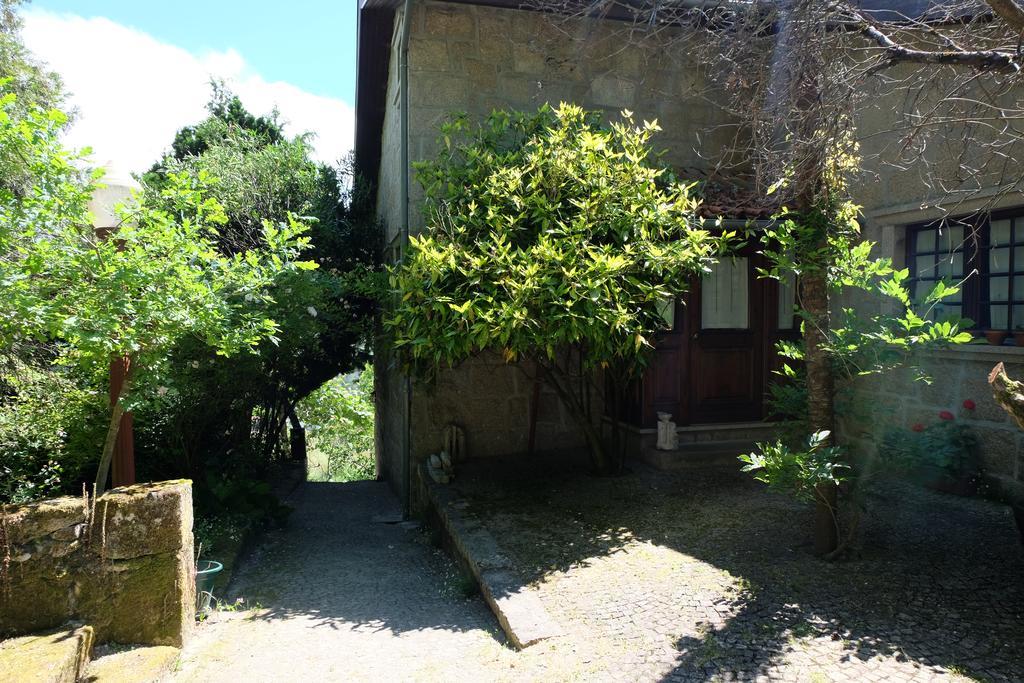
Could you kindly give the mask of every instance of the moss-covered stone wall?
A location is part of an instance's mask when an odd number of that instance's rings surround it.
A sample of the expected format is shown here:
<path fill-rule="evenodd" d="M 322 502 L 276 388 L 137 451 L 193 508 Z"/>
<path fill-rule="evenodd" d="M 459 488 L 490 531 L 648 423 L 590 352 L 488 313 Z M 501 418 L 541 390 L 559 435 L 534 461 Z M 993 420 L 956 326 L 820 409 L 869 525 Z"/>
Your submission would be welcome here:
<path fill-rule="evenodd" d="M 66 497 L 20 506 L 4 506 L 0 512 L 0 557 L 7 568 L 0 577 L 0 638 L 54 627 L 73 619 L 94 627 L 97 643 L 112 642 L 181 646 L 190 634 L 195 616 L 191 481 L 178 480 L 113 489 L 96 499 Z"/>

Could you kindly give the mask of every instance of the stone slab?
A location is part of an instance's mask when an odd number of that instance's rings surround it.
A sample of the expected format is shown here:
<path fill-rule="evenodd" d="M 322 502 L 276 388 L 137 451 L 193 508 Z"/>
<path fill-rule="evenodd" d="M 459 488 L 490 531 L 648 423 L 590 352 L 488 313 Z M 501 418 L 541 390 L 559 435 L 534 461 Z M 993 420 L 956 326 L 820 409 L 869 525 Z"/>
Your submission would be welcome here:
<path fill-rule="evenodd" d="M 0 642 L 0 681 L 7 683 L 75 683 L 82 677 L 88 663 L 93 643 L 93 629 L 87 625 L 75 628 L 61 629 L 44 634 L 19 637 Z"/>
<path fill-rule="evenodd" d="M 485 529 L 462 514 L 467 506 L 449 487 L 433 483 L 423 465 L 419 471 L 421 483 L 424 488 L 426 501 L 448 535 L 453 549 L 478 583 L 482 596 L 495 615 L 501 627 L 514 647 L 522 649 L 541 641 L 562 634 L 562 629 L 547 611 L 537 595 L 526 586 L 526 582 L 518 576 L 507 555 L 501 549 L 496 539 Z"/>
<path fill-rule="evenodd" d="M 150 683 L 164 680 L 174 669 L 181 651 L 171 646 L 151 646 L 113 652 L 98 657 L 90 663 L 87 671 L 89 683 Z"/>

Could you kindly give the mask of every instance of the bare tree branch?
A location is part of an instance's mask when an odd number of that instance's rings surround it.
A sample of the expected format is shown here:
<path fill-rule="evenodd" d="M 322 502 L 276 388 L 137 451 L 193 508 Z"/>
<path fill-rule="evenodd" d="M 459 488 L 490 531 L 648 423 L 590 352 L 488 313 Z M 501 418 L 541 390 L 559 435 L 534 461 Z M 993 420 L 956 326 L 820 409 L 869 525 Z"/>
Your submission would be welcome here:
<path fill-rule="evenodd" d="M 1014 0 L 986 0 L 986 2 L 996 14 L 1019 32 L 1024 32 L 1024 8 Z"/>

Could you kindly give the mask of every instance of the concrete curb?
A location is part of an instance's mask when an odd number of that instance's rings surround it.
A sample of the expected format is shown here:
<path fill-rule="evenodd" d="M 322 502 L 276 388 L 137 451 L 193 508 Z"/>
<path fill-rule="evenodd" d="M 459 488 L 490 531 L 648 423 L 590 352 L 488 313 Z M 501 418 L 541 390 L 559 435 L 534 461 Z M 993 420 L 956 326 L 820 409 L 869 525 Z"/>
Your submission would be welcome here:
<path fill-rule="evenodd" d="M 512 644 L 519 650 L 545 639 L 563 634 L 562 629 L 547 612 L 537 595 L 528 589 L 491 534 L 478 523 L 465 517 L 461 512 L 467 505 L 451 488 L 433 483 L 425 469 L 422 465 L 419 472 L 429 514 L 447 536 L 447 542 L 459 561 L 469 570 L 476 581 L 485 600 Z"/>

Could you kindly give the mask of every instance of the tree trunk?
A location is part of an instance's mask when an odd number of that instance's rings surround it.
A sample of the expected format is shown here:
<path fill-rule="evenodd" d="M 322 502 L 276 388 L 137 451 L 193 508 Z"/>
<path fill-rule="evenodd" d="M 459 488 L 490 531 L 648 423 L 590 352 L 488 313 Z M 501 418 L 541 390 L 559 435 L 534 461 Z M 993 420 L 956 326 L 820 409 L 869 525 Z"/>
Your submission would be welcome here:
<path fill-rule="evenodd" d="M 1024 383 L 1010 378 L 1006 372 L 1004 364 L 1000 362 L 993 369 L 989 375 L 988 382 L 993 392 L 994 399 L 1016 422 L 1020 428 L 1024 430 Z"/>
<path fill-rule="evenodd" d="M 606 450 L 599 430 L 594 426 L 579 397 L 575 395 L 571 388 L 571 382 L 565 381 L 559 376 L 561 372 L 557 367 L 549 366 L 540 361 L 535 361 L 536 367 L 546 382 L 555 392 L 583 433 L 589 447 L 591 463 L 596 473 L 603 476 L 614 473 L 612 462 Z"/>
<path fill-rule="evenodd" d="M 115 397 L 112 405 L 109 425 L 95 480 L 95 490 L 97 496 L 104 493 L 119 429 L 124 411 L 123 398 L 127 396 L 130 377 L 126 375 L 119 391 Z"/>
<path fill-rule="evenodd" d="M 307 462 L 307 448 L 306 431 L 300 421 L 293 406 L 288 412 L 290 447 L 290 456 L 293 461 Z"/>
<path fill-rule="evenodd" d="M 830 360 L 824 349 L 829 325 L 829 300 L 825 266 L 817 264 L 801 278 L 801 306 L 807 317 L 805 324 L 805 364 L 807 380 L 807 401 L 809 422 L 812 432 L 827 430 L 830 434 L 829 442 L 834 441 L 834 384 Z M 838 516 L 837 512 L 838 494 L 836 485 L 824 484 L 816 488 L 815 531 L 814 541 L 815 553 L 826 555 L 838 548 Z"/>

